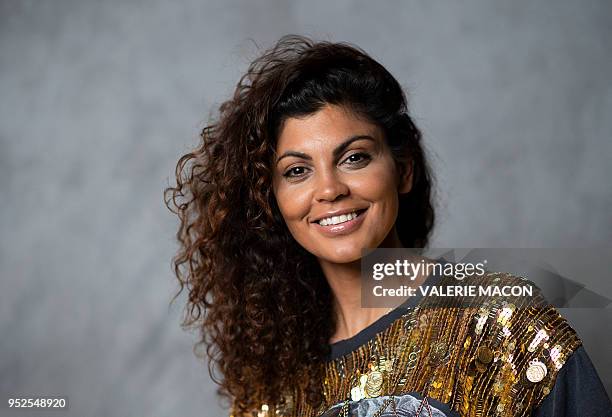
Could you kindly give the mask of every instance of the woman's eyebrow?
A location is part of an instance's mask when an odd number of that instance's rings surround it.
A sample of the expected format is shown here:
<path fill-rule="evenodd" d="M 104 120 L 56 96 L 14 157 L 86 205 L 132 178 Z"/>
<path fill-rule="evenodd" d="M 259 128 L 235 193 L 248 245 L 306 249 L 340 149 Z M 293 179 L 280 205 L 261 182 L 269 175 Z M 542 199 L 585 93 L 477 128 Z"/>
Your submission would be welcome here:
<path fill-rule="evenodd" d="M 347 139 L 339 145 L 333 150 L 333 156 L 336 158 L 340 156 L 346 149 L 350 144 L 358 140 L 366 139 L 367 140 L 376 141 L 372 136 L 368 135 L 356 135 Z M 276 163 L 277 165 L 280 161 L 280 160 L 286 157 L 291 157 L 291 156 L 308 160 L 312 160 L 312 157 L 306 153 L 294 151 L 287 151 L 277 158 Z"/>

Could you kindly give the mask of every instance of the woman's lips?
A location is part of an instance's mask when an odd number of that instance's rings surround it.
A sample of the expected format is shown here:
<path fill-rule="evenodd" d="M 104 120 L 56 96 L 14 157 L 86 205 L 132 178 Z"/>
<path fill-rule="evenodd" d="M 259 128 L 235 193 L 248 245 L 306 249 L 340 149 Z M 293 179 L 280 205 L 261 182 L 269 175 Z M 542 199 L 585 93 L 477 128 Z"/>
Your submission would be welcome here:
<path fill-rule="evenodd" d="M 331 237 L 349 234 L 356 230 L 362 224 L 365 217 L 367 213 L 367 209 L 359 213 L 357 217 L 351 220 L 346 221 L 346 222 L 333 225 L 323 226 L 318 223 L 311 223 L 318 231 L 324 235 Z"/>

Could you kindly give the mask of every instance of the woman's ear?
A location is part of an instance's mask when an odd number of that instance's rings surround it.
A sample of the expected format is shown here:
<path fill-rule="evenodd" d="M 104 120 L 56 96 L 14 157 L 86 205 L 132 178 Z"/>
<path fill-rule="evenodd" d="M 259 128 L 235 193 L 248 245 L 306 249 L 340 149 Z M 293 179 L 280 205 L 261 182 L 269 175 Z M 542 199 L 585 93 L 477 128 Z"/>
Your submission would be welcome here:
<path fill-rule="evenodd" d="M 413 164 L 412 160 L 408 160 L 400 162 L 399 166 L 400 170 L 400 175 L 398 189 L 399 194 L 405 194 L 410 192 L 412 188 L 413 184 Z"/>

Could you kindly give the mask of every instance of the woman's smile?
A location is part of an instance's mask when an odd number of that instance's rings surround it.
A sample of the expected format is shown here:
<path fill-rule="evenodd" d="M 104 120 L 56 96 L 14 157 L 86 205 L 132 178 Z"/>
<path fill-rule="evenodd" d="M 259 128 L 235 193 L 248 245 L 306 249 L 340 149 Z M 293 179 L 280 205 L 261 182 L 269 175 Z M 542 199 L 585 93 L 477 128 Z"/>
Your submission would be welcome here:
<path fill-rule="evenodd" d="M 313 221 L 312 224 L 323 234 L 330 237 L 345 235 L 351 233 L 360 227 L 367 213 L 367 209 L 353 209 L 349 210 L 341 210 L 334 214 L 324 217 L 317 221 Z"/>
<path fill-rule="evenodd" d="M 286 119 L 280 130 L 276 151 L 273 187 L 279 209 L 291 234 L 300 245 L 318 258 L 320 262 L 347 263 L 361 259 L 362 249 L 396 245 L 395 222 L 397 218 L 400 192 L 407 192 L 411 186 L 410 178 L 401 178 L 381 128 L 343 107 L 327 104 L 314 114 Z"/>

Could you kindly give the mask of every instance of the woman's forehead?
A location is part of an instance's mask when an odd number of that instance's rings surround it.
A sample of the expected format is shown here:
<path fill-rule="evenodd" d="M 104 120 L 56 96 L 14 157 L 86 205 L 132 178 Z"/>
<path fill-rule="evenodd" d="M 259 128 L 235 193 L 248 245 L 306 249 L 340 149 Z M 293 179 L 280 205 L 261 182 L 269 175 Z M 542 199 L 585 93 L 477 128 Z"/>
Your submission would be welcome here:
<path fill-rule="evenodd" d="M 352 111 L 342 106 L 327 104 L 315 113 L 300 117 L 292 117 L 285 120 L 279 134 L 276 152 L 281 153 L 287 150 L 305 150 L 311 148 L 332 147 L 345 141 L 349 138 L 358 135 L 367 135 L 377 138 L 380 134 L 380 128 L 376 125 L 357 115 Z"/>

